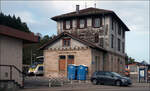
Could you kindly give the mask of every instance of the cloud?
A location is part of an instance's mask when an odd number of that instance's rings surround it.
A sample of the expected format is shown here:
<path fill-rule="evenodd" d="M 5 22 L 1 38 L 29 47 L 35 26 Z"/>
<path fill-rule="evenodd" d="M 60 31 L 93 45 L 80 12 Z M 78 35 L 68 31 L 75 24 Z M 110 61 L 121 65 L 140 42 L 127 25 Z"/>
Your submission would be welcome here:
<path fill-rule="evenodd" d="M 74 11 L 76 10 L 76 4 L 78 4 L 80 5 L 80 9 L 84 9 L 85 7 L 85 2 L 87 7 L 94 7 L 94 3 L 96 2 L 96 7 L 99 8 L 111 10 L 113 10 L 129 28 L 132 31 L 127 32 L 126 38 L 127 54 L 128 52 L 129 56 L 132 56 L 139 61 L 139 59 L 144 59 L 147 61 L 149 60 L 148 56 L 149 52 L 149 38 L 150 34 L 149 29 L 149 1 L 96 1 L 98 0 L 92 1 L 85 1 L 87 0 L 81 1 L 56 1 L 52 0 L 52 1 L 26 1 L 2 1 L 2 9 L 4 13 L 10 14 L 14 14 L 21 17 L 22 21 L 27 22 L 31 31 L 35 32 L 39 32 L 44 35 L 48 34 L 49 35 L 56 34 L 57 30 L 56 22 L 50 19 L 51 17 L 62 14 Z"/>

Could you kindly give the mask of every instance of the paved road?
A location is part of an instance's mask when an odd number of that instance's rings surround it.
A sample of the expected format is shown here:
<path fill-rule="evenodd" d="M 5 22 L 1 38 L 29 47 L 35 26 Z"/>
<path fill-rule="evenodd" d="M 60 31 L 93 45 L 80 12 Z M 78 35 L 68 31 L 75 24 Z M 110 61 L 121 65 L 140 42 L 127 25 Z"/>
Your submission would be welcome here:
<path fill-rule="evenodd" d="M 143 88 L 129 87 L 125 87 L 121 88 L 123 87 L 113 88 L 106 87 L 104 88 L 96 88 L 90 87 L 92 88 L 88 87 L 86 88 L 79 88 L 81 89 L 77 88 L 45 88 L 31 89 L 24 89 L 19 91 L 150 91 L 150 88 Z"/>
<path fill-rule="evenodd" d="M 48 87 L 48 79 L 39 77 L 30 77 L 32 78 L 27 78 L 25 81 L 25 88 L 20 90 L 21 91 L 150 91 L 150 83 L 133 83 L 133 85 L 129 87 L 121 87 L 106 85 L 93 85 L 89 82 L 84 83 L 84 82 L 79 83 L 77 82 L 73 82 L 72 84 L 68 83 L 70 84 L 66 84 L 60 87 Z"/>

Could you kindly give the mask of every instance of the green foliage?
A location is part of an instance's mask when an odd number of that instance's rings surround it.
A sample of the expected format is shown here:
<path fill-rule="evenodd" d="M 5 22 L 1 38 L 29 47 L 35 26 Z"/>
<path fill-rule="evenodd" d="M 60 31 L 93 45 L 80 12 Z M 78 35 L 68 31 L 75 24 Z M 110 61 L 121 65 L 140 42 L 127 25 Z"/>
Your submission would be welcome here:
<path fill-rule="evenodd" d="M 47 35 L 46 35 L 40 39 L 39 43 L 37 43 L 26 45 L 23 46 L 23 64 L 31 64 L 31 59 L 34 60 L 35 60 L 35 58 L 39 56 L 43 56 L 43 52 L 42 50 L 38 50 L 42 45 L 46 43 L 54 37 L 55 37 L 55 35 L 51 36 L 51 37 Z M 15 15 L 11 16 L 9 15 L 5 15 L 2 13 L 0 13 L 0 25 L 3 25 L 11 27 L 15 29 L 17 29 L 21 31 L 30 33 L 31 32 L 28 27 L 26 23 L 21 21 L 20 17 L 16 17 Z"/>
<path fill-rule="evenodd" d="M 35 59 L 37 58 L 35 57 L 42 56 L 43 56 L 43 51 L 42 50 L 38 50 L 41 46 L 49 41 L 54 37 L 55 37 L 55 35 L 51 36 L 51 37 L 47 35 L 46 35 L 40 39 L 39 43 L 32 44 L 24 46 L 23 51 L 23 64 L 27 64 L 30 65 L 31 63 L 31 54 L 32 56 L 32 61 L 37 61 Z"/>
<path fill-rule="evenodd" d="M 131 64 L 135 62 L 135 59 L 131 57 L 128 57 L 126 54 L 125 61 L 126 66 L 127 64 Z"/>
<path fill-rule="evenodd" d="M 11 27 L 15 29 L 17 29 L 21 31 L 27 32 L 31 32 L 28 27 L 26 23 L 21 21 L 20 17 L 18 17 L 16 18 L 14 14 L 13 16 L 7 15 L 9 16 L 2 14 L 4 13 L 0 13 L 0 24 L 3 25 Z"/>

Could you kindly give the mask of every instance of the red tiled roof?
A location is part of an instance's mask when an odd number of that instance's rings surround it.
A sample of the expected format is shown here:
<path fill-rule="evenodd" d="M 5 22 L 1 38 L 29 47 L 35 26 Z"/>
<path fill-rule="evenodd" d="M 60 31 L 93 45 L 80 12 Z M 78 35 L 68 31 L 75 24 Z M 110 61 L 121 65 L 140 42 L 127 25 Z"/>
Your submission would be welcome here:
<path fill-rule="evenodd" d="M 46 43 L 38 49 L 41 50 L 42 50 L 48 46 L 53 43 L 58 39 L 62 38 L 62 37 L 67 35 L 67 36 L 71 37 L 71 38 L 76 40 L 92 48 L 102 50 L 100 51 L 105 51 L 106 53 L 106 50 L 102 48 L 101 47 L 96 45 L 91 42 L 87 41 L 83 39 L 79 39 L 79 38 L 67 32 L 62 32 L 62 33 L 58 35 L 53 39 Z"/>
<path fill-rule="evenodd" d="M 0 25 L 0 35 L 3 35 L 15 38 L 23 40 L 24 43 L 34 43 L 38 42 L 38 36 L 36 36 L 32 33 L 28 33 L 20 31 L 16 29 L 12 28 L 2 25 Z"/>

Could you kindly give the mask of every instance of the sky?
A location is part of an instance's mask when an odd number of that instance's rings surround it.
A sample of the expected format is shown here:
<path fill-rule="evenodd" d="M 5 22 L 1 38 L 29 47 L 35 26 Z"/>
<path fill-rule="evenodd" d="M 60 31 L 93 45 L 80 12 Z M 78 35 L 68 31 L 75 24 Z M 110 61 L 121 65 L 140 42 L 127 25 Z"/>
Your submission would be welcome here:
<path fill-rule="evenodd" d="M 77 3 L 78 4 L 80 5 L 80 9 L 82 9 L 90 7 L 94 7 L 95 2 L 97 8 L 112 10 L 115 12 L 128 27 L 131 31 L 127 32 L 126 33 L 126 50 L 125 50 L 128 55 L 129 56 L 140 62 L 144 60 L 150 63 L 149 54 L 149 42 L 150 38 L 149 23 L 149 2 L 148 0 L 142 1 L 129 1 L 131 0 L 125 1 L 121 1 L 117 0 L 115 1 L 93 0 L 95 1 L 89 0 L 90 1 L 82 0 L 76 0 L 70 1 L 64 0 L 66 1 L 60 0 L 53 1 L 48 0 L 42 1 L 20 1 L 2 0 L 1 3 L 1 9 L 4 14 L 9 15 L 7 14 L 19 16 L 23 22 L 26 22 L 30 30 L 35 33 L 41 33 L 43 36 L 46 35 L 52 36 L 53 34 L 57 34 L 57 27 L 56 22 L 50 19 L 51 17 L 62 14 L 74 11 L 75 11 Z"/>

